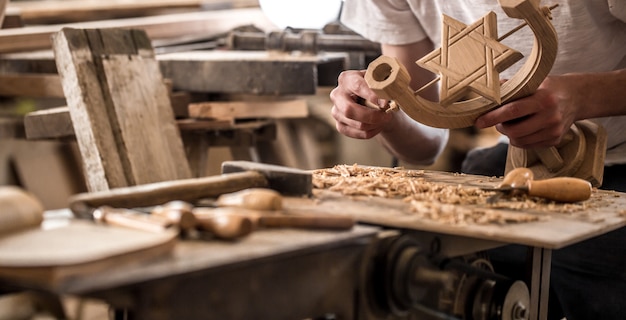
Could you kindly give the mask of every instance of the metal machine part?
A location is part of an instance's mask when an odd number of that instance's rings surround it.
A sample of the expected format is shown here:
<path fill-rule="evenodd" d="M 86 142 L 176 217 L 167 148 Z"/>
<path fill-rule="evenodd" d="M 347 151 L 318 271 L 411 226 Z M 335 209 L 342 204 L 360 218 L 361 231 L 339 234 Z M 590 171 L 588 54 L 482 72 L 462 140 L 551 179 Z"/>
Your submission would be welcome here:
<path fill-rule="evenodd" d="M 530 297 L 529 290 L 524 282 L 512 280 L 495 273 L 489 261 L 475 254 L 461 257 L 449 258 L 439 256 L 410 235 L 405 234 L 381 239 L 378 244 L 370 264 L 365 273 L 365 292 L 370 311 L 376 318 L 402 319 L 407 318 L 489 320 L 528 320 Z"/>
<path fill-rule="evenodd" d="M 335 34 L 324 34 L 320 32 L 311 30 L 306 30 L 297 33 L 286 31 L 276 31 L 268 33 L 246 32 L 231 32 L 226 41 L 227 48 L 234 50 L 269 50 L 290 52 L 291 51 L 300 51 L 310 53 L 316 53 L 322 51 L 351 51 L 374 52 L 380 52 L 380 45 L 357 35 Z"/>

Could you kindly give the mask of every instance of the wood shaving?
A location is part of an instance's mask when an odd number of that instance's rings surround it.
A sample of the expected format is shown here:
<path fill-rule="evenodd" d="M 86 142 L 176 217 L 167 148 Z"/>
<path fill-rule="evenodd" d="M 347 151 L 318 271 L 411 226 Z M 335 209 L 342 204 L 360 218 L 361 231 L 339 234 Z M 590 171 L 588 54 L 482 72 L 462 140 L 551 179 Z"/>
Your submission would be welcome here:
<path fill-rule="evenodd" d="M 402 199 L 409 204 L 411 212 L 421 218 L 438 222 L 457 225 L 466 224 L 498 224 L 527 222 L 540 220 L 541 215 L 522 212 L 527 211 L 555 212 L 566 213 L 581 212 L 588 209 L 590 205 L 586 202 L 571 204 L 561 204 L 537 198 L 530 198 L 523 196 L 508 198 L 503 198 L 493 204 L 488 203 L 488 199 L 496 193 L 489 191 L 484 191 L 478 187 L 457 185 L 426 180 L 425 170 L 408 170 L 400 168 L 368 167 L 355 165 L 337 165 L 332 168 L 315 170 L 313 174 L 313 183 L 315 188 L 328 190 L 340 193 L 347 196 L 359 196 L 378 197 Z"/>

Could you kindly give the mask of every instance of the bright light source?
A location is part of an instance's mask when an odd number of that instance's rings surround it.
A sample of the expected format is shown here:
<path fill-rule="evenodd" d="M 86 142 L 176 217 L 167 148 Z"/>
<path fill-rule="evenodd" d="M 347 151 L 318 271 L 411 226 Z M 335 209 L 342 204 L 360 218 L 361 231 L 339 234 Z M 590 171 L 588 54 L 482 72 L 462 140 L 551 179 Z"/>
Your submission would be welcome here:
<path fill-rule="evenodd" d="M 337 20 L 341 8 L 342 0 L 260 0 L 259 3 L 262 10 L 271 22 L 276 25 L 279 29 L 284 29 L 287 27 L 298 29 L 321 29 L 328 23 Z"/>

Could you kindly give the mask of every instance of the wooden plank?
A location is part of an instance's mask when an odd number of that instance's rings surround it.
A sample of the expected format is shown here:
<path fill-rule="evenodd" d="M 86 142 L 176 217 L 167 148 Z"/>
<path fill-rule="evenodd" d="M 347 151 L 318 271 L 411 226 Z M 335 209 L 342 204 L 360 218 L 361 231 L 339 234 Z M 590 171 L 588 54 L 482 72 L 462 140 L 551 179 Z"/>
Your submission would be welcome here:
<path fill-rule="evenodd" d="M 57 74 L 0 74 L 0 96 L 11 96 L 34 97 L 38 98 L 42 97 L 47 98 L 65 98 L 60 79 Z"/>
<path fill-rule="evenodd" d="M 220 34 L 239 26 L 253 23 L 260 28 L 271 28 L 271 24 L 259 8 L 251 8 L 247 9 L 238 9 L 185 13 L 135 18 L 95 21 L 82 23 L 39 26 L 31 26 L 20 28 L 0 30 L 0 52 L 4 53 L 48 49 L 52 47 L 51 36 L 63 28 L 92 29 L 117 28 L 138 29 L 145 30 L 151 39 L 166 38 L 194 35 Z"/>
<path fill-rule="evenodd" d="M 103 30 L 87 30 L 65 29 L 54 37 L 54 48 L 59 73 L 61 77 L 73 124 L 85 167 L 88 189 L 92 191 L 107 190 L 113 188 L 161 181 L 187 178 L 191 175 L 164 83 L 147 36 L 144 31 L 115 29 Z"/>
<path fill-rule="evenodd" d="M 0 0 L 0 25 L 2 25 L 4 21 L 6 12 L 7 5 L 9 2 L 9 0 Z"/>
<path fill-rule="evenodd" d="M 296 56 L 288 54 L 273 54 L 266 52 L 248 52 L 215 50 L 217 51 L 196 51 L 161 54 L 157 56 L 163 75 L 172 80 L 173 89 L 183 91 L 258 94 L 280 95 L 295 94 L 315 94 L 317 89 L 325 83 L 320 83 L 321 79 L 337 79 L 338 74 L 345 69 L 346 53 L 322 53 L 310 56 Z M 56 73 L 53 55 L 45 51 L 24 53 L 10 53 L 0 54 L 0 71 L 6 73 Z M 222 77 L 226 73 L 229 77 Z M 270 74 L 272 81 L 268 81 Z"/>
<path fill-rule="evenodd" d="M 53 288 L 66 285 L 70 279 L 117 268 L 124 265 L 133 265 L 140 261 L 148 261 L 164 256 L 172 250 L 177 242 L 177 233 L 171 230 L 161 233 L 154 233 L 125 228 L 103 226 L 88 222 L 75 221 L 64 226 L 50 229 L 32 228 L 0 238 L 0 252 L 3 258 L 0 264 L 0 276 L 13 279 L 16 283 L 27 284 Z M 50 245 L 55 246 L 55 250 L 50 250 Z"/>
<path fill-rule="evenodd" d="M 296 198 L 285 198 L 283 202 L 284 207 L 292 212 L 300 211 L 310 213 L 328 214 L 353 217 L 358 221 L 381 226 L 422 231 L 509 243 L 526 245 L 552 249 L 558 249 L 617 229 L 626 225 L 626 216 L 623 209 L 626 205 L 626 194 L 617 192 L 597 190 L 593 192 L 591 198 L 585 202 L 584 210 L 559 211 L 548 206 L 524 209 L 512 209 L 498 206 L 463 204 L 450 204 L 450 206 L 467 209 L 474 208 L 495 213 L 530 215 L 540 217 L 537 221 L 513 223 L 472 224 L 468 223 L 453 224 L 422 218 L 410 210 L 410 203 L 401 199 L 392 199 L 370 196 L 345 196 L 335 192 L 316 189 L 312 199 Z M 426 171 L 418 178 L 430 182 L 435 182 L 455 186 L 478 187 L 497 186 L 502 179 L 471 175 L 464 175 L 434 171 Z"/>
<path fill-rule="evenodd" d="M 271 119 L 292 118 L 304 118 L 308 116 L 308 107 L 305 99 L 293 99 L 292 100 L 262 101 L 240 101 L 218 102 L 202 102 L 189 104 L 189 117 L 194 118 L 231 119 L 252 119 L 267 118 Z"/>
<path fill-rule="evenodd" d="M 229 1 L 223 0 L 114 0 L 105 2 L 97 0 L 84 0 L 56 1 L 26 1 L 9 3 L 8 8 L 11 12 L 17 13 L 26 24 L 42 24 L 65 23 L 109 19 L 114 19 L 145 16 L 178 12 L 196 11 L 208 8 L 237 8 L 258 6 L 258 1 L 244 0 Z"/>
<path fill-rule="evenodd" d="M 24 125 L 27 139 L 35 140 L 36 139 L 43 139 L 74 138 L 74 130 L 68 107 L 58 107 L 28 113 L 24 118 Z"/>
<path fill-rule="evenodd" d="M 318 65 L 327 61 L 338 60 L 345 60 L 345 53 L 323 53 L 316 55 L 294 55 L 286 53 L 280 54 L 263 51 L 191 51 L 177 53 L 163 54 L 158 56 L 163 74 L 167 78 L 172 79 L 174 89 L 195 92 L 246 93 L 262 95 L 315 94 L 318 84 Z"/>
<path fill-rule="evenodd" d="M 46 210 L 66 208 L 68 204 L 67 200 L 71 195 L 85 191 L 79 159 L 74 159 L 71 151 L 72 145 L 57 141 L 35 141 L 17 140 L 12 157 L 13 165 L 22 187 L 31 192 L 40 200 Z"/>

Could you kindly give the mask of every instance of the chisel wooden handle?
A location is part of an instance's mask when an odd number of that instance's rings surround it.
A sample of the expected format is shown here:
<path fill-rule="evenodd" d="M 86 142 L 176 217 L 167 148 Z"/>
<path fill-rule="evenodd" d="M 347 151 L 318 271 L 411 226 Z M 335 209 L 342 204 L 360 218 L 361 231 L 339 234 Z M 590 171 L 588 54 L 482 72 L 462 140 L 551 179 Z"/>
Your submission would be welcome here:
<path fill-rule="evenodd" d="M 282 209 L 282 197 L 280 193 L 274 190 L 263 188 L 250 188 L 230 193 L 223 194 L 218 197 L 215 204 L 218 206 L 237 207 L 246 209 L 257 210 L 278 210 Z"/>
<path fill-rule="evenodd" d="M 264 175 L 254 171 L 246 171 L 199 178 L 168 181 L 112 189 L 105 191 L 83 193 L 72 196 L 69 200 L 69 207 L 77 216 L 84 216 L 90 207 L 94 208 L 104 205 L 122 208 L 144 207 L 157 205 L 176 200 L 193 202 L 198 199 L 216 197 L 222 194 L 255 187 L 265 187 L 268 183 Z"/>
<path fill-rule="evenodd" d="M 249 234 L 253 231 L 254 227 L 253 221 L 248 217 L 241 215 L 234 215 L 217 209 L 209 208 L 194 208 L 193 211 L 199 229 L 211 232 L 216 237 L 221 239 L 232 240 L 243 237 Z"/>
<path fill-rule="evenodd" d="M 543 180 L 535 180 L 530 182 L 528 186 L 528 195 L 531 196 L 544 198 L 559 202 L 567 202 L 567 203 L 583 201 L 589 199 L 591 195 L 592 189 L 591 183 L 582 179 L 570 177 L 556 177 Z"/>
<path fill-rule="evenodd" d="M 99 206 L 93 213 L 95 221 L 109 225 L 128 228 L 145 231 L 158 233 L 163 232 L 174 225 L 169 220 L 163 217 L 151 215 L 133 210 L 121 208 L 114 208 L 107 206 Z"/>

